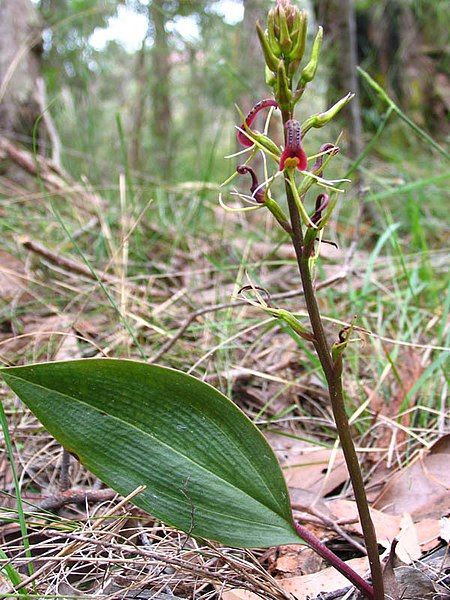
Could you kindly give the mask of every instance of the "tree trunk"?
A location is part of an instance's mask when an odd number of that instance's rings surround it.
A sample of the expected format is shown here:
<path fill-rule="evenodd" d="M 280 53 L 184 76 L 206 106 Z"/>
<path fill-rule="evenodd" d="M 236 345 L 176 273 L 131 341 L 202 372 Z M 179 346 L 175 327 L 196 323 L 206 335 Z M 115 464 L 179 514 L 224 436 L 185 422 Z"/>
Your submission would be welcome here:
<path fill-rule="evenodd" d="M 37 88 L 37 80 L 40 74 L 41 53 L 42 49 L 41 30 L 41 23 L 37 12 L 30 0 L 1 0 L 0 5 L 0 132 L 9 137 L 30 140 L 32 136 L 35 122 L 41 111 L 39 105 L 36 94 Z"/>
<path fill-rule="evenodd" d="M 357 68 L 358 64 L 356 20 L 353 0 L 344 0 L 343 4 L 342 11 L 344 17 L 342 31 L 342 80 L 345 90 L 344 94 L 350 91 L 355 93 L 355 97 L 347 107 L 348 121 L 349 147 L 349 154 L 352 160 L 355 160 L 360 154 L 363 148 L 361 108 Z"/>
<path fill-rule="evenodd" d="M 158 175 L 164 179 L 170 179 L 172 167 L 172 116 L 170 86 L 170 73 L 171 67 L 170 50 L 166 28 L 165 0 L 153 0 L 150 4 L 149 10 L 153 29 L 152 70 L 152 84 L 151 91 L 153 114 L 153 131 L 156 163 L 158 167 Z"/>
<path fill-rule="evenodd" d="M 148 79 L 146 71 L 146 54 L 145 47 L 148 33 L 142 42 L 141 48 L 137 56 L 135 76 L 136 82 L 136 100 L 134 108 L 134 114 L 132 118 L 130 152 L 129 160 L 131 169 L 138 171 L 142 168 L 141 162 L 142 134 L 144 121 L 145 105 Z"/>

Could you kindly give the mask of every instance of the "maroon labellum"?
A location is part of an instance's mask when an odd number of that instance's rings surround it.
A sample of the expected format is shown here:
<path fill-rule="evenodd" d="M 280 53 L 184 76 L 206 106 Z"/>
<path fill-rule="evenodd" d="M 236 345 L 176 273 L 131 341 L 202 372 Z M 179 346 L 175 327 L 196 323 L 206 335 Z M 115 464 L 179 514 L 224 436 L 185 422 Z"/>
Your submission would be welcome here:
<path fill-rule="evenodd" d="M 302 147 L 301 126 L 297 120 L 291 119 L 285 123 L 285 135 L 286 145 L 280 159 L 279 170 L 282 171 L 287 167 L 295 167 L 302 171 L 306 169 L 307 165 L 307 157 L 305 152 Z"/>

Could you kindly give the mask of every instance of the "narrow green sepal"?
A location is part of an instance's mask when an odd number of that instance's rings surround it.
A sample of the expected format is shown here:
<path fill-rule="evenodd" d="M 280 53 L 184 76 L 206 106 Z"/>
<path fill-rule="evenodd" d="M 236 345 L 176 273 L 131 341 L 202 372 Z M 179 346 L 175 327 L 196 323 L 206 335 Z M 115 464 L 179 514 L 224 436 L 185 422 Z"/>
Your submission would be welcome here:
<path fill-rule="evenodd" d="M 304 242 L 304 248 L 307 249 L 312 249 L 317 236 L 317 230 L 310 227 L 308 227 L 305 233 Z"/>
<path fill-rule="evenodd" d="M 251 137 L 270 152 L 279 158 L 281 154 L 280 148 L 267 136 L 259 132 L 251 131 Z"/>
<path fill-rule="evenodd" d="M 320 26 L 316 35 L 312 48 L 310 61 L 308 63 L 303 69 L 300 78 L 299 87 L 302 87 L 311 81 L 315 76 L 317 69 L 320 53 L 323 37 L 323 28 Z"/>
<path fill-rule="evenodd" d="M 274 53 L 270 45 L 266 34 L 263 30 L 258 22 L 256 22 L 256 27 L 257 33 L 264 56 L 266 64 L 271 71 L 276 72 L 278 67 L 278 59 Z"/>

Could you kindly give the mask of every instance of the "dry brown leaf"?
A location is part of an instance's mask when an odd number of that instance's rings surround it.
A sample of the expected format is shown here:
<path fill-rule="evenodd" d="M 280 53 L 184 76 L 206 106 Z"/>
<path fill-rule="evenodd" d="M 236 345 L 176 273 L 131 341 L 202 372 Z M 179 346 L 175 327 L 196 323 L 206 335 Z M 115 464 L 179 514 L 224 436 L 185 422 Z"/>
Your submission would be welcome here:
<path fill-rule="evenodd" d="M 374 503 L 374 507 L 390 514 L 397 515 L 408 513 L 416 520 L 426 518 L 439 518 L 450 511 L 450 471 L 449 467 L 450 455 L 450 433 L 439 439 L 427 452 L 423 452 L 417 459 L 391 479 Z"/>
<path fill-rule="evenodd" d="M 292 594 L 298 600 L 306 600 L 311 597 L 316 597 L 320 592 L 324 593 L 334 591 L 348 586 L 349 583 L 347 579 L 332 567 L 330 567 L 317 573 L 278 580 L 279 585 L 287 592 Z M 366 557 L 352 559 L 346 563 L 355 571 L 360 575 L 364 577 L 368 569 L 368 561 Z"/>
<path fill-rule="evenodd" d="M 384 513 L 371 507 L 370 511 L 378 540 L 381 545 L 388 547 L 395 537 L 399 539 L 401 551 L 412 551 L 411 545 L 414 541 L 415 549 L 414 554 L 418 559 L 421 553 L 431 550 L 438 544 L 439 532 L 439 519 L 424 519 L 414 523 L 410 516 L 406 514 L 402 516 Z M 355 521 L 341 526 L 348 532 L 362 536 L 362 531 L 355 502 L 342 499 L 326 501 L 327 513 L 332 515 L 338 521 Z M 414 528 L 410 532 L 410 538 L 405 538 L 408 527 Z M 406 564 L 405 556 L 400 557 Z M 403 542 L 401 536 L 404 536 Z"/>
<path fill-rule="evenodd" d="M 338 487 L 348 479 L 348 472 L 341 450 L 334 452 L 330 449 L 323 449 L 318 449 L 313 452 L 305 452 L 292 456 L 289 461 L 284 465 L 284 472 L 287 483 L 289 487 L 298 488 L 303 488 L 322 497 L 330 493 Z M 330 464 L 332 468 L 327 472 Z"/>
<path fill-rule="evenodd" d="M 421 557 L 422 553 L 416 528 L 409 514 L 405 513 L 401 519 L 401 528 L 399 533 L 397 536 L 398 544 L 396 545 L 395 552 L 398 558 L 405 564 L 412 564 L 413 562 Z"/>
<path fill-rule="evenodd" d="M 262 597 L 254 593 L 244 589 L 234 589 L 223 592 L 222 597 L 223 600 L 262 600 Z"/>
<path fill-rule="evenodd" d="M 442 537 L 440 530 L 440 521 L 436 519 L 427 518 L 415 523 L 415 527 L 418 539 L 422 552 L 426 552 L 436 547 L 439 543 L 439 537 Z"/>
<path fill-rule="evenodd" d="M 389 554 L 388 558 L 383 568 L 383 576 L 384 590 L 385 596 L 391 600 L 400 600 L 400 590 L 395 573 L 394 568 L 395 556 L 396 547 L 398 543 L 397 540 L 394 540 L 390 547 Z"/>
<path fill-rule="evenodd" d="M 299 553 L 295 551 L 287 552 L 278 558 L 276 562 L 275 567 L 277 571 L 286 575 L 297 575 L 300 570 L 299 567 Z"/>
<path fill-rule="evenodd" d="M 270 573 L 275 576 L 289 577 L 298 576 L 311 573 L 315 573 L 323 568 L 323 561 L 321 557 L 311 549 L 304 545 L 288 545 L 277 548 L 275 552 L 275 556 L 270 567 Z"/>
<path fill-rule="evenodd" d="M 349 478 L 342 451 L 324 448 L 283 436 L 269 435 L 268 439 L 278 458 L 283 470 L 287 484 L 291 488 L 298 488 L 306 490 L 311 493 L 323 497 L 330 493 Z M 329 465 L 333 466 L 327 474 Z"/>
<path fill-rule="evenodd" d="M 443 598 L 446 596 L 437 595 L 436 591 L 436 587 L 433 581 L 428 574 L 422 571 L 415 566 L 403 566 L 395 568 L 395 574 L 400 592 L 399 598 L 402 600 L 433 600 L 437 598 Z"/>
<path fill-rule="evenodd" d="M 400 531 L 400 527 L 401 517 L 387 514 L 375 509 L 370 508 L 370 511 L 375 529 L 378 542 L 385 546 L 389 546 L 392 541 Z M 328 501 L 326 504 L 328 508 L 337 520 L 342 521 L 355 521 L 348 524 L 342 525 L 348 532 L 362 535 L 362 531 L 358 516 L 356 502 L 342 499 Z"/>

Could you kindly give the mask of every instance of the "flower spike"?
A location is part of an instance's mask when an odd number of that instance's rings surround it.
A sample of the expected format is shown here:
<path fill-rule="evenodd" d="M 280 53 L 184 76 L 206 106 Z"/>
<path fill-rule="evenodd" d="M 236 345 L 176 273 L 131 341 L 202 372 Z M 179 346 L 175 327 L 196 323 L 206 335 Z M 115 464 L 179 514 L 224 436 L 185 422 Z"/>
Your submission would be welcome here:
<path fill-rule="evenodd" d="M 305 152 L 302 147 L 301 128 L 300 124 L 297 120 L 291 119 L 285 123 L 286 139 L 286 145 L 280 159 L 279 170 L 282 171 L 287 167 L 296 167 L 302 171 L 306 169 L 307 165 L 307 157 Z"/>
<path fill-rule="evenodd" d="M 278 108 L 278 103 L 273 99 L 270 98 L 259 101 L 250 111 L 245 119 L 245 121 L 240 129 L 244 130 L 252 125 L 258 113 L 265 108 L 270 107 Z M 250 147 L 254 144 L 242 131 L 238 130 L 237 135 L 237 139 L 240 144 L 245 147 Z"/>

